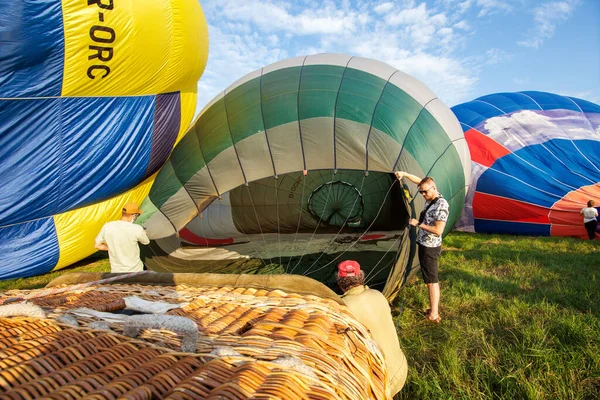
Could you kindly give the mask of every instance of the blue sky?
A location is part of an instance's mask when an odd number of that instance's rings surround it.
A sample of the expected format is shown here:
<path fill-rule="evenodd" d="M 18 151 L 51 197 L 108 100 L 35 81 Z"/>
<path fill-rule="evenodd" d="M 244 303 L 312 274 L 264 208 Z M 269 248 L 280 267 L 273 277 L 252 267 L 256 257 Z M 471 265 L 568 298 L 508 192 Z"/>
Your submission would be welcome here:
<path fill-rule="evenodd" d="M 320 53 L 342 53 L 376 59 L 387 63 L 423 81 L 450 107 L 486 94 L 508 91 L 537 90 L 573 96 L 600 103 L 600 0 L 420 0 L 375 1 L 353 0 L 330 1 L 304 0 L 289 1 L 277 0 L 200 0 L 209 26 L 210 53 L 206 70 L 199 82 L 198 111 L 217 94 L 243 75 L 276 61 L 296 56 Z"/>

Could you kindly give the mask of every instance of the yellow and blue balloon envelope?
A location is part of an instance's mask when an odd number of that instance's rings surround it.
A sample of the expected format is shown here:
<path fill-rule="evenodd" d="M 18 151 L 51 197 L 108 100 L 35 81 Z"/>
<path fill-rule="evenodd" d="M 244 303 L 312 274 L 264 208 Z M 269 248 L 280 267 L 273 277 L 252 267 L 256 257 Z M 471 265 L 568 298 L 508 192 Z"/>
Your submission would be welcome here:
<path fill-rule="evenodd" d="M 103 223 L 120 216 L 120 207 L 127 201 L 141 202 L 147 195 L 155 175 L 191 122 L 196 107 L 197 83 L 205 67 L 208 53 L 208 32 L 202 9 L 196 0 L 153 0 L 137 1 L 91 0 L 85 1 L 63 0 L 0 0 L 0 112 L 0 279 L 31 276 L 69 265 L 94 252 L 93 240 Z"/>

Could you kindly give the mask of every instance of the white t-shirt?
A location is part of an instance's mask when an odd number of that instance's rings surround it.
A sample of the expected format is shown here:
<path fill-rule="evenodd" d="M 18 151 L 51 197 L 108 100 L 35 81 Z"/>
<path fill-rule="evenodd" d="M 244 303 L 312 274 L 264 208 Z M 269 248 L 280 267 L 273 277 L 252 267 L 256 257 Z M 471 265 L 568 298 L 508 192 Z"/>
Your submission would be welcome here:
<path fill-rule="evenodd" d="M 584 223 L 586 223 L 595 220 L 598 215 L 598 213 L 596 209 L 592 207 L 586 207 L 581 210 L 582 215 L 583 213 L 584 219 Z"/>
<path fill-rule="evenodd" d="M 130 222 L 118 220 L 106 223 L 102 228 L 95 240 L 97 244 L 107 243 L 108 248 L 109 258 L 111 266 L 111 272 L 116 273 L 143 271 L 143 264 L 140 258 L 140 251 L 138 243 L 149 244 L 149 240 L 143 227 Z"/>

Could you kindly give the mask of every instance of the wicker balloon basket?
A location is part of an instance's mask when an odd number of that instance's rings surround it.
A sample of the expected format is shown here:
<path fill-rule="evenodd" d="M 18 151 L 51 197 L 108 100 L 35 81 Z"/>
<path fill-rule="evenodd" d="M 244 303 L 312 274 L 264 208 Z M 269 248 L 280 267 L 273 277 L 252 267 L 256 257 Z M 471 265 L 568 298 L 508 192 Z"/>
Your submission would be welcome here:
<path fill-rule="evenodd" d="M 29 301 L 0 306 L 0 397 L 8 399 L 199 399 L 385 399 L 390 398 L 383 356 L 367 330 L 357 322 L 345 307 L 333 299 L 269 288 L 228 285 L 193 286 L 189 285 L 92 284 L 87 287 L 35 298 L 36 291 L 4 293 L 0 298 L 29 295 Z M 164 312 L 148 311 L 139 305 L 162 305 Z"/>

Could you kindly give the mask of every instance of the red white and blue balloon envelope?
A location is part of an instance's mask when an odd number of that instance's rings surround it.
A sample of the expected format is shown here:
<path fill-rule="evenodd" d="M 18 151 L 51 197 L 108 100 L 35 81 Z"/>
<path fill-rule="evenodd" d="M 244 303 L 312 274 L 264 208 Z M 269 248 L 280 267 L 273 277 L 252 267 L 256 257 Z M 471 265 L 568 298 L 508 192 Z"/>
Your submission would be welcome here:
<path fill-rule="evenodd" d="M 472 161 L 472 180 L 463 214 L 457 226 L 458 230 L 476 232 L 518 234 L 541 236 L 566 236 L 588 238 L 580 212 L 589 200 L 594 200 L 596 206 L 600 206 L 600 106 L 582 99 L 541 92 L 494 93 L 451 108 L 461 124 L 470 150 Z"/>

